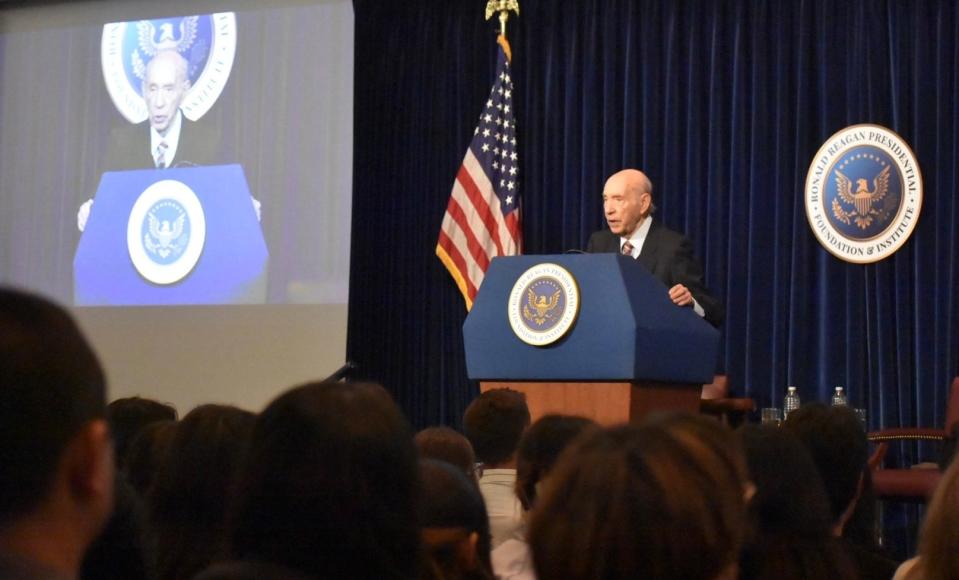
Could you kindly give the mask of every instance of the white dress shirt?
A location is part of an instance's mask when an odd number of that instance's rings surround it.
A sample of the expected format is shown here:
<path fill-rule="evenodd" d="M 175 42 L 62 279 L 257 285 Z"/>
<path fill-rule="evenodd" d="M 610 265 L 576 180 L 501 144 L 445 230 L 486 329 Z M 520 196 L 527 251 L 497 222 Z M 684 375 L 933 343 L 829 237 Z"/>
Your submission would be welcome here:
<path fill-rule="evenodd" d="M 522 506 L 515 493 L 516 469 L 485 469 L 479 481 L 479 488 L 485 502 L 490 523 L 490 530 L 492 538 L 491 548 L 495 548 L 509 539 L 523 539 L 523 513 Z"/>
<path fill-rule="evenodd" d="M 158 148 L 161 142 L 165 142 L 167 146 L 164 156 L 165 167 L 172 167 L 177 150 L 182 124 L 182 112 L 178 109 L 174 118 L 167 130 L 166 135 L 161 135 L 156 129 L 151 126 L 150 131 L 151 138 L 150 142 L 151 150 L 151 154 L 156 164 L 158 156 Z"/>

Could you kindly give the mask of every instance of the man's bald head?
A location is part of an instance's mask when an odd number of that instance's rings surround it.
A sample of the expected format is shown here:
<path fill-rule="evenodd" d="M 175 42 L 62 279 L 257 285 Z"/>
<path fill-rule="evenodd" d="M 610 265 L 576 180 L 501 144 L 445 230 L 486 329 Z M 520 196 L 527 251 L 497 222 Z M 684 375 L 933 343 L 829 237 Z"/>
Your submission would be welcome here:
<path fill-rule="evenodd" d="M 652 183 L 644 173 L 635 169 L 624 169 L 611 176 L 606 182 L 603 193 L 604 207 L 604 213 L 612 233 L 622 236 L 630 236 L 647 215 L 654 209 L 652 202 Z"/>

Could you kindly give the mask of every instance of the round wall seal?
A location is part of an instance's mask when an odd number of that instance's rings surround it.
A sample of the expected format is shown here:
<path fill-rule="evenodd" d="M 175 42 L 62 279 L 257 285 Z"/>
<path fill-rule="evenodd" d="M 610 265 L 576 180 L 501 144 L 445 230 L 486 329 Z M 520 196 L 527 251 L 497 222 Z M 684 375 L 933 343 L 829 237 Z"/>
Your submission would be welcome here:
<path fill-rule="evenodd" d="M 821 147 L 812 161 L 807 175 L 804 194 L 806 213 L 812 231 L 824 248 L 840 259 L 855 263 L 870 263 L 889 257 L 904 244 L 915 228 L 922 205 L 923 188 L 921 174 L 916 157 L 906 142 L 896 133 L 879 125 L 862 124 L 847 127 L 832 135 Z"/>
<path fill-rule="evenodd" d="M 188 275 L 197 263 L 204 247 L 206 230 L 205 217 L 201 203 L 194 192 L 184 183 L 173 180 L 164 180 L 152 184 L 142 193 L 134 204 L 128 220 L 127 235 L 128 251 L 134 266 L 141 276 L 153 283 L 164 285 L 176 283 Z"/>
<path fill-rule="evenodd" d="M 525 343 L 536 346 L 545 346 L 560 340 L 574 326 L 579 310 L 579 290 L 575 279 L 569 271 L 555 263 L 542 263 L 527 269 L 515 282 L 508 299 L 508 316 L 511 327 L 516 336 Z"/>
<path fill-rule="evenodd" d="M 148 113 L 142 91 L 147 65 L 157 53 L 166 50 L 174 50 L 181 54 L 188 63 L 187 73 L 191 86 L 184 96 L 181 106 L 184 116 L 194 122 L 209 111 L 224 89 L 232 68 L 237 44 L 235 14 L 231 12 L 104 24 L 101 45 L 101 62 L 107 91 L 118 111 L 130 122 L 136 124 L 146 120 Z"/>

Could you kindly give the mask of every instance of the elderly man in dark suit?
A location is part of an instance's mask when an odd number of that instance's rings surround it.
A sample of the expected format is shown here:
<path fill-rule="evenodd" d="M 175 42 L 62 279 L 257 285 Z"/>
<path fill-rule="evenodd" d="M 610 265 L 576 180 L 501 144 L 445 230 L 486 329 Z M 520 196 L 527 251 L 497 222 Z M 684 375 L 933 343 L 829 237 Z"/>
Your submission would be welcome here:
<path fill-rule="evenodd" d="M 635 169 L 625 169 L 607 179 L 603 192 L 604 212 L 609 228 L 592 233 L 586 251 L 593 253 L 608 253 L 617 252 L 633 257 L 651 273 L 666 285 L 671 299 L 677 306 L 692 308 L 714 326 L 719 326 L 725 317 L 722 304 L 708 293 L 704 281 L 703 270 L 693 253 L 693 244 L 689 239 L 653 220 L 652 184 L 645 174 Z"/>

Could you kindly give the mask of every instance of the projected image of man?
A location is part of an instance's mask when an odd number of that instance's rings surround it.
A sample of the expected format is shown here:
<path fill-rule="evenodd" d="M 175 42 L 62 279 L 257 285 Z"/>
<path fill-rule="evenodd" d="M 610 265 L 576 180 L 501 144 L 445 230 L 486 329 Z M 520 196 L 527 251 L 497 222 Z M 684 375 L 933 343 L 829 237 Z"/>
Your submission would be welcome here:
<path fill-rule="evenodd" d="M 111 131 L 108 149 L 102 171 L 118 171 L 140 169 L 163 169 L 223 164 L 219 133 L 199 123 L 187 119 L 180 108 L 191 87 L 187 61 L 177 50 L 164 50 L 159 52 L 147 63 L 141 90 L 148 114 L 147 121 L 134 125 L 124 125 Z M 90 199 L 83 203 L 78 211 L 77 222 L 78 229 L 83 232 L 94 201 Z M 261 215 L 261 203 L 251 197 L 258 220 Z"/>
<path fill-rule="evenodd" d="M 180 107 L 184 96 L 191 86 L 187 73 L 188 62 L 176 51 L 162 51 L 147 64 L 142 93 L 147 107 L 150 126 L 150 148 L 157 168 L 164 168 L 175 158 L 183 121 L 183 116 Z"/>
<path fill-rule="evenodd" d="M 177 50 L 161 50 L 146 65 L 141 90 L 148 115 L 147 121 L 134 125 L 125 124 L 111 131 L 108 151 L 103 166 L 103 171 L 113 171 L 134 169 L 186 167 L 217 164 L 222 163 L 219 134 L 203 124 L 187 119 L 180 108 L 191 87 L 187 61 Z"/>

